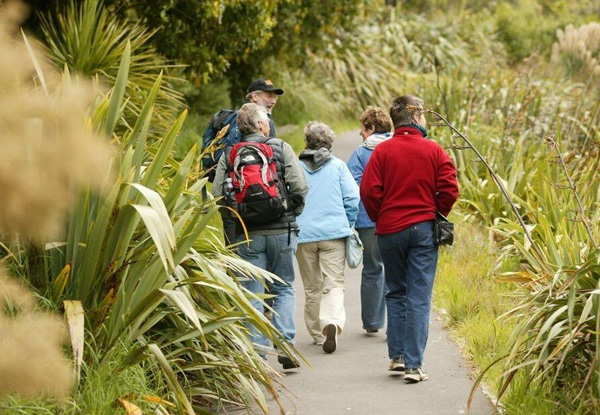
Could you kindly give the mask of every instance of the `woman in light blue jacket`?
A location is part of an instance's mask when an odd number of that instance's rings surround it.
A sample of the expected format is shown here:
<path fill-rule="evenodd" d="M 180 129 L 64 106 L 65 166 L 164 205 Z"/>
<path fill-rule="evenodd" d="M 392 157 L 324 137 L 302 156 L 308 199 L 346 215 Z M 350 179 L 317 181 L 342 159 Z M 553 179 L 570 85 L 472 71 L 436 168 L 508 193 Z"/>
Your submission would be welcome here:
<path fill-rule="evenodd" d="M 344 295 L 345 247 L 346 238 L 351 234 L 359 209 L 360 196 L 358 186 L 344 162 L 332 155 L 330 151 L 335 135 L 327 125 L 312 121 L 304 129 L 306 149 L 299 156 L 309 187 L 305 202 L 304 212 L 296 218 L 300 229 L 298 239 L 297 258 L 304 287 L 305 297 L 304 317 L 307 328 L 315 343 L 321 345 L 326 353 L 333 353 L 337 346 L 337 336 L 342 332 L 345 322 Z"/>
<path fill-rule="evenodd" d="M 375 223 L 370 220 L 361 201 L 360 208 L 355 227 L 364 246 L 363 257 L 363 266 L 361 278 L 361 314 L 363 327 L 367 333 L 376 333 L 384 326 L 386 309 L 385 304 L 385 294 L 386 290 L 383 264 L 380 253 L 375 233 Z M 377 107 L 368 107 L 360 116 L 362 142 L 348 160 L 348 166 L 356 182 L 360 186 L 364 170 L 376 146 L 383 141 L 391 137 L 392 123 L 390 118 L 384 109 Z"/>

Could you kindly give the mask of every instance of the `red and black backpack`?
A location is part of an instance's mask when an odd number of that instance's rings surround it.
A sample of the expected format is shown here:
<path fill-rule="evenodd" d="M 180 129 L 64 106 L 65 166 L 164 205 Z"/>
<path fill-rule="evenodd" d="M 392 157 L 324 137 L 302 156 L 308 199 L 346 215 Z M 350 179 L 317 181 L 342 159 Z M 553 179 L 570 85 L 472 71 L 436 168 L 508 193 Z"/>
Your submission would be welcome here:
<path fill-rule="evenodd" d="M 285 194 L 285 187 L 277 172 L 277 166 L 272 147 L 266 143 L 254 142 L 240 142 L 232 146 L 227 159 L 228 166 L 223 191 L 228 205 L 236 209 L 246 224 L 262 224 L 270 222 L 283 216 L 287 209 L 287 202 Z"/>

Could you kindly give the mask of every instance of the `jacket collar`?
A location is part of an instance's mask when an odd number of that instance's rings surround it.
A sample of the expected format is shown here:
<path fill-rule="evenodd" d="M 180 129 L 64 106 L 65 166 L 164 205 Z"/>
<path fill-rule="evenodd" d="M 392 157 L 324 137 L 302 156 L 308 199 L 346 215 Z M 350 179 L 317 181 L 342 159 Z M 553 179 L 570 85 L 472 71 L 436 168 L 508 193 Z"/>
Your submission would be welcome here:
<path fill-rule="evenodd" d="M 264 137 L 264 135 L 260 133 L 252 133 L 243 137 L 243 141 L 254 142 L 260 142 L 264 141 L 269 138 L 268 137 Z"/>
<path fill-rule="evenodd" d="M 417 124 L 410 124 L 408 125 L 402 125 L 397 128 L 394 132 L 394 136 L 403 135 L 413 134 L 416 133 L 420 135 L 425 138 L 426 136 L 427 138 L 427 130 L 423 127 Z"/>

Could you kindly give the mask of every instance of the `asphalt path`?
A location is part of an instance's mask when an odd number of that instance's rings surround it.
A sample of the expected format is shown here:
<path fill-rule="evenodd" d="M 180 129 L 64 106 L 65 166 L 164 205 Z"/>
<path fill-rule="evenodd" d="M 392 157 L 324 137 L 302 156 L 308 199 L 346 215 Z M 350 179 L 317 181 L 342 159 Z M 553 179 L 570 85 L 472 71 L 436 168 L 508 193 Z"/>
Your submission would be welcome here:
<path fill-rule="evenodd" d="M 360 266 L 354 270 L 346 269 L 345 303 L 347 316 L 346 325 L 333 355 L 324 353 L 321 347 L 313 344 L 303 321 L 304 295 L 300 276 L 296 267 L 296 323 L 297 327 L 296 348 L 310 361 L 310 366 L 304 364 L 298 369 L 283 371 L 273 355 L 268 358 L 271 365 L 282 374 L 282 384 L 278 389 L 286 414 L 309 415 L 402 415 L 406 414 L 435 415 L 469 414 L 476 415 L 491 415 L 497 413 L 490 401 L 481 390 L 477 391 L 471 407 L 471 411 L 467 413 L 467 400 L 474 381 L 469 367 L 450 338 L 437 314 L 431 314 L 429 339 L 425 355 L 424 369 L 429 375 L 429 380 L 415 384 L 405 384 L 403 376 L 387 371 L 388 361 L 385 331 L 369 335 L 363 330 L 360 315 Z M 345 162 L 360 142 L 358 130 L 338 135 L 332 152 Z M 280 414 L 279 408 L 273 399 L 270 403 L 271 414 Z"/>

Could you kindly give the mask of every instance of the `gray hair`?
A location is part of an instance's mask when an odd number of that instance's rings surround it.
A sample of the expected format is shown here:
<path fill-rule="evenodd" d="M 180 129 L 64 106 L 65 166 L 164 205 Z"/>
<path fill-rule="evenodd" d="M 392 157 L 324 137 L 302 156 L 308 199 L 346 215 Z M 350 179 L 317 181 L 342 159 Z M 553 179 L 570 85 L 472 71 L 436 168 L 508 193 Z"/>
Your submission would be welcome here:
<path fill-rule="evenodd" d="M 265 108 L 259 105 L 252 103 L 245 103 L 238 111 L 237 120 L 237 124 L 242 135 L 245 136 L 254 133 L 260 132 L 259 121 L 268 121 L 268 116 Z"/>
<path fill-rule="evenodd" d="M 420 114 L 420 112 L 411 107 L 423 108 L 423 100 L 417 97 L 409 95 L 404 95 L 393 100 L 390 110 L 390 115 L 395 129 L 403 125 L 416 124 L 415 116 Z"/>
<path fill-rule="evenodd" d="M 250 102 L 254 94 L 263 93 L 263 91 L 261 90 L 257 90 L 250 92 L 246 94 L 245 100 L 248 102 Z"/>
<path fill-rule="evenodd" d="M 331 150 L 332 145 L 335 138 L 335 135 L 331 128 L 325 124 L 315 121 L 310 121 L 304 129 L 305 140 L 306 148 L 308 149 L 317 150 L 321 148 L 325 148 Z"/>

